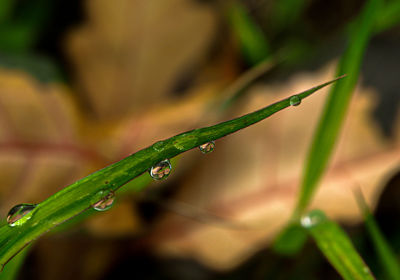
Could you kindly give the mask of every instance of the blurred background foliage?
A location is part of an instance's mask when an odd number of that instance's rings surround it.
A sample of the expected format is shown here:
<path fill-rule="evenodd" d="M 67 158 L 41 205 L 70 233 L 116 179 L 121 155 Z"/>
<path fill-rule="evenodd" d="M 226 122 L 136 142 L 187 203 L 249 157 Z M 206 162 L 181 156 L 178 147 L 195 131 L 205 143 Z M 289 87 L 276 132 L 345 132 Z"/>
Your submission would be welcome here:
<path fill-rule="evenodd" d="M 347 33 L 366 1 L 355 0 L 239 0 L 235 1 L 199 0 L 87 0 L 83 1 L 17 0 L 0 0 L 0 210 L 3 218 L 14 204 L 40 202 L 65 186 L 156 141 L 189 129 L 214 123 L 248 112 L 332 78 L 338 60 L 346 47 Z M 207 157 L 195 152 L 186 153 L 175 161 L 173 173 L 166 182 L 153 184 L 146 173 L 122 189 L 115 206 L 109 211 L 95 215 L 90 211 L 46 235 L 10 263 L 10 272 L 0 277 L 23 279 L 121 279 L 127 275 L 139 279 L 338 279 L 337 275 L 310 239 L 296 254 L 287 255 L 285 250 L 271 249 L 272 242 L 288 221 L 295 205 L 306 155 L 327 94 L 321 92 L 297 108 L 283 112 L 261 124 L 217 142 L 215 151 Z M 353 193 L 353 189 L 361 189 L 369 206 L 374 210 L 377 223 L 398 259 L 400 251 L 400 225 L 395 221 L 399 214 L 400 184 L 400 82 L 398 78 L 400 55 L 400 0 L 386 0 L 379 10 L 356 89 L 333 158 L 310 208 L 318 208 L 343 225 L 359 251 L 378 279 L 385 279 L 385 273 L 373 248 Z M 131 192 L 137 186 L 148 187 L 141 193 Z M 239 91 L 241 81 L 252 83 Z"/>

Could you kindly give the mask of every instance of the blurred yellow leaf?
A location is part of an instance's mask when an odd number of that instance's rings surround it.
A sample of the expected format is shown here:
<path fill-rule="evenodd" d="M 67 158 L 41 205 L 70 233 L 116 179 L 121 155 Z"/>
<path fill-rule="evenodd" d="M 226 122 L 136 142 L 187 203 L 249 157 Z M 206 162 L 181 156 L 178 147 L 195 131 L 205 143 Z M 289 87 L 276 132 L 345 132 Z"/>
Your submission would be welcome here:
<path fill-rule="evenodd" d="M 13 204 L 24 202 L 39 202 L 85 174 L 101 161 L 96 152 L 80 144 L 79 133 L 78 129 L 80 120 L 75 105 L 67 88 L 56 84 L 42 84 L 24 73 L 15 71 L 0 69 L 0 86 L 1 90 L 0 99 L 0 187 L 1 203 L 0 210 L 3 217 Z"/>
<path fill-rule="evenodd" d="M 322 109 L 326 95 L 322 92 L 312 99 L 306 101 L 299 106 L 283 112 L 256 126 L 217 142 L 215 151 L 211 154 L 198 159 L 184 182 L 176 199 L 212 213 L 227 220 L 243 225 L 242 229 L 232 229 L 216 224 L 200 223 L 176 214 L 166 214 L 151 237 L 161 253 L 194 257 L 206 264 L 217 269 L 230 269 L 268 244 L 289 219 L 294 206 L 301 177 L 303 165 L 312 134 Z M 372 118 L 371 112 L 376 101 L 376 94 L 373 89 L 359 87 L 353 101 L 332 163 L 316 195 L 312 208 L 321 208 L 332 218 L 352 223 L 362 221 L 351 189 L 361 186 L 369 202 L 374 205 L 388 177 L 398 170 L 400 163 L 400 138 L 390 141 L 385 139 Z M 255 87 L 247 103 L 238 114 L 245 113 L 282 98 L 289 93 L 299 92 L 334 75 L 333 67 L 328 67 L 317 73 L 298 75 L 283 85 Z"/>
<path fill-rule="evenodd" d="M 160 104 L 166 101 L 178 77 L 200 62 L 206 55 L 215 31 L 216 16 L 208 5 L 186 0 L 172 0 L 168 1 L 158 0 L 148 1 L 134 0 L 120 0 L 112 1 L 102 0 L 100 1 L 87 1 L 88 23 L 72 32 L 67 40 L 69 53 L 76 70 L 79 86 L 86 95 L 88 102 L 96 115 L 103 119 L 120 117 L 134 111 L 142 111 L 147 106 L 155 103 Z"/>

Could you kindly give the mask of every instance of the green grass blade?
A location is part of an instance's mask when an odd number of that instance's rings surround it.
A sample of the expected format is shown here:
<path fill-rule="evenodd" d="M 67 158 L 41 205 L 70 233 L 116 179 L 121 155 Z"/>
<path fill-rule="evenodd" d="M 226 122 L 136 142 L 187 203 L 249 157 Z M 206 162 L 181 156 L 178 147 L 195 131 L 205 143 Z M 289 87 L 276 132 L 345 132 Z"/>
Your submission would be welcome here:
<path fill-rule="evenodd" d="M 254 83 L 254 82 L 265 74 L 274 67 L 278 63 L 270 59 L 268 59 L 254 66 L 248 70 L 244 73 L 227 88 L 221 96 L 225 96 L 224 100 L 219 104 L 217 105 L 221 111 L 221 113 L 226 111 L 229 108 L 243 96 Z"/>
<path fill-rule="evenodd" d="M 253 20 L 249 15 L 241 3 L 237 1 L 232 1 L 228 8 L 228 14 L 232 28 L 238 40 L 242 50 L 243 55 L 246 60 L 250 65 L 254 65 L 259 63 L 265 60 L 270 54 L 269 48 L 270 50 L 269 44 L 266 38 L 261 29 Z"/>
<path fill-rule="evenodd" d="M 321 251 L 332 265 L 345 280 L 370 280 L 374 278 L 368 267 L 359 255 L 346 233 L 334 222 L 328 219 L 322 211 L 318 210 L 314 210 L 302 217 L 301 222 L 302 226 L 307 229 L 315 241 Z"/>
<path fill-rule="evenodd" d="M 385 6 L 380 9 L 379 15 L 377 18 L 374 30 L 377 33 L 381 32 L 396 25 L 400 23 L 400 1 L 398 0 L 393 0 L 385 4 Z"/>
<path fill-rule="evenodd" d="M 300 216 L 302 212 L 306 209 L 328 163 L 340 130 L 353 91 L 357 82 L 361 66 L 362 59 L 366 49 L 371 33 L 375 18 L 376 13 L 379 8 L 380 0 L 369 0 L 364 7 L 360 15 L 357 19 L 350 33 L 350 37 L 349 45 L 342 57 L 339 64 L 337 72 L 340 74 L 347 73 L 350 77 L 341 83 L 338 83 L 331 89 L 315 134 L 313 140 L 306 163 L 300 192 L 294 216 Z"/>
<path fill-rule="evenodd" d="M 275 30 L 275 32 L 281 32 L 281 30 L 290 26 L 297 22 L 307 5 L 309 1 L 303 0 L 282 0 L 274 2 L 273 12 L 271 16 L 272 18 L 272 26 Z"/>
<path fill-rule="evenodd" d="M 17 279 L 18 275 L 18 273 L 24 262 L 29 251 L 29 245 L 28 247 L 23 249 L 16 257 L 12 259 L 0 274 L 0 280 L 10 280 Z"/>
<path fill-rule="evenodd" d="M 379 228 L 374 218 L 363 197 L 361 191 L 356 194 L 356 198 L 360 209 L 363 215 L 366 228 L 377 253 L 379 259 L 386 275 L 387 279 L 396 280 L 400 280 L 400 264 L 397 259 L 395 255 Z"/>
<path fill-rule="evenodd" d="M 297 223 L 290 223 L 286 228 L 282 230 L 280 234 L 276 239 L 273 244 L 273 250 L 279 254 L 287 256 L 293 256 L 297 254 L 303 247 L 307 240 L 308 234 L 306 230 Z"/>
<path fill-rule="evenodd" d="M 127 157 L 72 184 L 37 205 L 32 213 L 32 217 L 20 226 L 11 227 L 7 225 L 0 227 L 0 264 L 4 265 L 27 244 L 41 235 L 58 225 L 72 218 L 90 208 L 95 199 L 101 200 L 100 191 L 115 191 L 138 176 L 144 173 L 156 164 L 165 159 L 170 159 L 188 150 L 195 148 L 204 143 L 221 138 L 260 121 L 285 108 L 289 107 L 293 96 L 256 111 L 235 119 L 230 120 L 213 126 L 192 130 L 158 142 Z M 316 91 L 336 81 L 342 77 L 336 79 L 320 85 L 296 95 L 301 100 L 307 97 Z"/>

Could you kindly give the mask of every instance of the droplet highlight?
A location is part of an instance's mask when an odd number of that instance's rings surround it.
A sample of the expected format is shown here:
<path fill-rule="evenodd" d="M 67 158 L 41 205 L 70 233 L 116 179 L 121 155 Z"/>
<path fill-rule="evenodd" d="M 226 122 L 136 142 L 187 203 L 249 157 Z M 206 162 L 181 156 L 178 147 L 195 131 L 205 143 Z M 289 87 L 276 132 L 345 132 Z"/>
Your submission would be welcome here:
<path fill-rule="evenodd" d="M 33 214 L 33 210 L 35 209 L 37 205 L 35 204 L 19 204 L 11 208 L 11 209 L 8 213 L 7 218 L 7 222 L 11 227 L 18 226 L 22 225 L 23 224 L 31 218 Z"/>
<path fill-rule="evenodd" d="M 105 211 L 109 209 L 113 206 L 115 199 L 115 193 L 111 190 L 103 190 L 99 192 L 98 192 L 92 202 L 92 206 L 94 210 L 99 211 Z"/>
<path fill-rule="evenodd" d="M 215 146 L 215 142 L 214 141 L 210 141 L 210 142 L 203 144 L 199 146 L 199 150 L 204 154 L 210 153 L 214 150 Z"/>
<path fill-rule="evenodd" d="M 301 225 L 305 228 L 311 228 L 317 225 L 323 221 L 326 220 L 326 216 L 325 215 L 322 211 L 318 210 L 313 210 L 306 215 L 301 218 Z"/>
<path fill-rule="evenodd" d="M 156 180 L 160 180 L 164 179 L 168 177 L 171 171 L 172 167 L 170 161 L 167 159 L 160 162 L 154 166 L 149 170 L 149 173 L 152 178 Z"/>
<path fill-rule="evenodd" d="M 363 272 L 368 275 L 371 274 L 371 273 L 370 269 L 366 266 L 363 267 Z"/>
<path fill-rule="evenodd" d="M 298 95 L 294 95 L 290 97 L 289 101 L 291 106 L 297 106 L 301 104 L 301 99 Z"/>

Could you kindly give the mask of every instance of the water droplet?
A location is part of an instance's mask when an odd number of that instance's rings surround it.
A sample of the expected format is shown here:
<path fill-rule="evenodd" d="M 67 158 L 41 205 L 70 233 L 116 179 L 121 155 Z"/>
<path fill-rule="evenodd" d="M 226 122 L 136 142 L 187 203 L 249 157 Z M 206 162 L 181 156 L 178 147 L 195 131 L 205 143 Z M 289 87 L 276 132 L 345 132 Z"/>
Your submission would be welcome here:
<path fill-rule="evenodd" d="M 153 144 L 153 149 L 154 149 L 159 152 L 163 151 L 164 149 L 164 145 L 165 145 L 164 141 L 159 141 Z"/>
<path fill-rule="evenodd" d="M 305 228 L 310 228 L 315 226 L 325 220 L 326 218 L 325 214 L 322 211 L 318 210 L 313 210 L 306 215 L 301 218 L 301 225 Z"/>
<path fill-rule="evenodd" d="M 171 171 L 172 167 L 170 161 L 167 159 L 160 162 L 151 168 L 149 172 L 151 177 L 156 180 L 160 180 L 164 179 L 168 177 Z"/>
<path fill-rule="evenodd" d="M 370 274 L 371 273 L 369 268 L 366 266 L 365 267 L 364 265 L 363 270 L 365 274 Z"/>
<path fill-rule="evenodd" d="M 210 141 L 210 142 L 200 145 L 199 148 L 202 153 L 205 154 L 209 153 L 213 151 L 215 147 L 215 143 L 214 141 Z"/>
<path fill-rule="evenodd" d="M 8 224 L 13 227 L 15 226 L 19 226 L 23 224 L 32 217 L 33 213 L 32 211 L 36 208 L 36 204 L 19 204 L 15 206 L 8 212 L 7 219 Z"/>
<path fill-rule="evenodd" d="M 289 101 L 291 106 L 296 106 L 300 105 L 301 101 L 301 98 L 299 96 L 295 95 L 294 95 L 290 97 Z"/>
<path fill-rule="evenodd" d="M 101 211 L 105 211 L 111 208 L 114 202 L 115 198 L 115 193 L 111 190 L 101 190 L 96 194 L 94 199 L 92 201 L 92 206 L 94 210 Z"/>
<path fill-rule="evenodd" d="M 192 148 L 196 145 L 197 139 L 197 137 L 193 135 L 182 134 L 182 135 L 176 137 L 176 138 L 173 143 L 174 147 L 181 151 L 185 151 Z"/>

